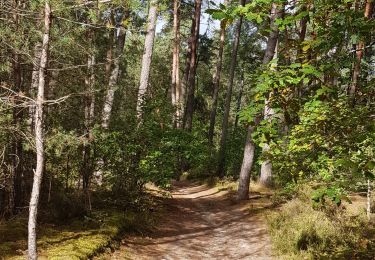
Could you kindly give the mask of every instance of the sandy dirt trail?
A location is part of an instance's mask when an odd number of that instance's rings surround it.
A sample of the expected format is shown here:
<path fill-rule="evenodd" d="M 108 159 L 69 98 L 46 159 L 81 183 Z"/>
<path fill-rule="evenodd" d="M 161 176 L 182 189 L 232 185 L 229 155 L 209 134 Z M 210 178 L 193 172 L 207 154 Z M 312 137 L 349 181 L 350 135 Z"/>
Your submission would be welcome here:
<path fill-rule="evenodd" d="M 226 191 L 221 191 L 217 188 L 211 188 L 205 185 L 178 182 L 174 186 L 171 199 L 166 200 L 166 206 L 160 222 L 156 230 L 148 237 L 130 237 L 123 239 L 121 248 L 104 259 L 128 259 L 141 260 L 155 259 L 159 260 L 222 259 L 275 259 L 271 254 L 270 241 L 261 210 L 269 205 L 269 201 L 262 196 L 258 195 L 243 203 L 236 203 Z"/>

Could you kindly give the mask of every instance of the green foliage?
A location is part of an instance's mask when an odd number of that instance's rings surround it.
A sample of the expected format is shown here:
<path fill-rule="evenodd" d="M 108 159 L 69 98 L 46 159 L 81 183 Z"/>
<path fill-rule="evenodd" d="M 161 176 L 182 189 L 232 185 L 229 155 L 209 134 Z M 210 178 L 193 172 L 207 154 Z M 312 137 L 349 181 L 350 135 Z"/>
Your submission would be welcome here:
<path fill-rule="evenodd" d="M 314 191 L 312 195 L 313 205 L 313 206 L 318 207 L 325 206 L 327 198 L 333 202 L 336 206 L 340 206 L 343 200 L 345 200 L 350 201 L 347 195 L 343 190 L 344 189 L 334 186 L 332 187 L 324 188 L 320 188 Z"/>
<path fill-rule="evenodd" d="M 319 93 L 317 97 L 311 101 L 306 103 L 300 115 L 300 123 L 292 128 L 288 137 L 273 143 L 273 148 L 270 155 L 273 159 L 275 168 L 279 173 L 280 181 L 296 180 L 303 178 L 310 178 L 328 183 L 336 182 L 339 187 L 351 188 L 354 180 L 359 180 L 364 177 L 369 178 L 373 178 L 374 174 L 373 164 L 373 148 L 370 144 L 374 138 L 373 131 L 375 125 L 367 120 L 371 114 L 370 110 L 366 107 L 356 108 L 351 108 L 345 99 L 331 102 L 319 100 Z"/>

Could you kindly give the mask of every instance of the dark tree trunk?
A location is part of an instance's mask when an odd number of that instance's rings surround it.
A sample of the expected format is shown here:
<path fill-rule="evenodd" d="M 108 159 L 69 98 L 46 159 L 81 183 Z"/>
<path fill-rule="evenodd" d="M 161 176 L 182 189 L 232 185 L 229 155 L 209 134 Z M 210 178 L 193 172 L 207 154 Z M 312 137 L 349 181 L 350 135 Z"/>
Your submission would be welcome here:
<path fill-rule="evenodd" d="M 186 105 L 185 109 L 183 125 L 184 129 L 191 131 L 192 127 L 193 116 L 194 110 L 195 88 L 195 81 L 197 62 L 197 55 L 199 40 L 199 30 L 201 11 L 202 0 L 195 0 L 194 23 L 193 21 L 192 26 L 194 26 L 194 30 L 192 30 L 191 41 L 191 55 L 189 67 L 188 80 L 188 85 Z"/>
<path fill-rule="evenodd" d="M 361 40 L 355 48 L 356 60 L 353 66 L 352 81 L 348 91 L 348 94 L 352 104 L 354 107 L 355 101 L 355 96 L 358 88 L 360 75 L 361 73 L 361 65 L 362 59 L 364 55 L 365 41 Z M 364 14 L 365 18 L 368 19 L 372 16 L 373 11 L 374 7 L 374 1 L 372 0 L 367 0 L 366 2 Z"/>

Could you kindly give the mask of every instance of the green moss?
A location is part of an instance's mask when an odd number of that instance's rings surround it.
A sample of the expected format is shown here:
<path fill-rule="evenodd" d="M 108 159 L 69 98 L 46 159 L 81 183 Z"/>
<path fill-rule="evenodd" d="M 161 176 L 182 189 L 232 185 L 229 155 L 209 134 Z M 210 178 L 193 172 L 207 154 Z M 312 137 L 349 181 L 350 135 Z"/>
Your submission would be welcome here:
<path fill-rule="evenodd" d="M 119 236 L 123 230 L 132 230 L 134 226 L 139 226 L 140 215 L 132 212 L 127 213 L 116 211 L 98 211 L 93 213 L 91 217 L 83 220 L 77 220 L 65 226 L 41 225 L 38 231 L 38 242 L 39 254 L 41 258 L 56 259 L 87 259 L 102 250 L 110 244 L 112 240 Z M 0 242 L 0 259 L 16 259 L 22 256 L 27 247 L 26 241 L 27 237 L 27 221 L 23 216 L 0 225 L 0 230 L 3 231 Z M 16 228 L 16 232 L 12 233 L 12 228 Z M 9 237 L 3 234 L 11 234 L 13 235 Z"/>

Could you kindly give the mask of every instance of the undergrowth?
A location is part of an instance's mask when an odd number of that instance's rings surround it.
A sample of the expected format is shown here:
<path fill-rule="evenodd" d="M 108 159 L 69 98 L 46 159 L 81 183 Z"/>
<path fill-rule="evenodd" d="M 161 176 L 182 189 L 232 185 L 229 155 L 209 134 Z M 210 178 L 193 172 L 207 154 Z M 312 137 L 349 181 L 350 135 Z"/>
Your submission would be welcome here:
<path fill-rule="evenodd" d="M 126 210 L 116 209 L 114 206 L 100 209 L 95 209 L 90 213 L 81 218 L 67 219 L 64 224 L 59 223 L 40 223 L 38 230 L 38 242 L 39 255 L 41 258 L 56 259 L 87 259 L 103 251 L 107 248 L 113 246 L 115 241 L 124 233 L 134 232 L 141 233 L 150 229 L 154 224 L 154 215 L 148 210 L 136 210 L 132 209 Z M 24 259 L 27 248 L 27 216 L 26 212 L 6 221 L 0 222 L 0 259 Z"/>
<path fill-rule="evenodd" d="M 286 202 L 276 211 L 274 211 L 267 216 L 269 227 L 274 249 L 278 255 L 286 259 L 375 259 L 375 240 L 374 227 L 367 220 L 365 214 L 361 213 L 354 216 L 347 213 L 344 206 L 336 207 L 333 205 L 323 208 L 314 208 L 311 199 L 311 188 L 305 185 L 297 189 L 295 195 Z"/>

